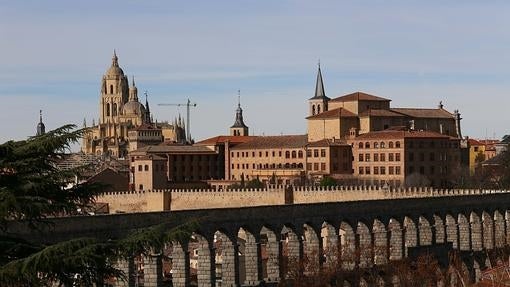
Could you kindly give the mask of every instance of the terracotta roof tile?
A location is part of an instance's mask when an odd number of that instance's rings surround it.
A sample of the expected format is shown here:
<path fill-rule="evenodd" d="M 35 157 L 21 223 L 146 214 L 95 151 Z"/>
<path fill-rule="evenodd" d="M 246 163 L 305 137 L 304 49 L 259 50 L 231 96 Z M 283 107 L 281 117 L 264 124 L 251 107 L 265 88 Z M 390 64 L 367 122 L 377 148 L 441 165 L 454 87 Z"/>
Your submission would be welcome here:
<path fill-rule="evenodd" d="M 224 143 L 228 141 L 233 144 L 245 143 L 254 139 L 258 137 L 256 136 L 226 136 L 220 135 L 222 136 L 217 136 L 206 139 L 195 143 L 195 145 L 215 145 L 220 143 Z"/>
<path fill-rule="evenodd" d="M 331 100 L 331 101 L 336 102 L 340 102 L 359 101 L 391 101 L 391 100 L 384 98 L 376 96 L 361 92 L 356 92 L 354 93 L 338 97 Z"/>
<path fill-rule="evenodd" d="M 280 148 L 297 148 L 304 147 L 307 143 L 308 135 L 284 135 L 282 136 L 263 136 L 257 137 L 251 141 L 244 143 L 238 145 L 232 148 L 233 150 L 242 149 L 257 149 Z"/>
<path fill-rule="evenodd" d="M 421 118 L 449 118 L 453 119 L 453 115 L 447 111 L 443 109 L 436 109 L 416 108 L 391 108 L 390 110 L 394 112 L 402 114 L 410 117 Z"/>
<path fill-rule="evenodd" d="M 376 131 L 363 134 L 359 135 L 355 140 L 361 139 L 359 140 L 366 139 L 394 139 L 401 138 L 399 139 L 406 138 L 440 138 L 451 139 L 451 136 L 443 135 L 439 133 L 431 131 L 405 131 L 385 130 L 382 131 Z"/>
<path fill-rule="evenodd" d="M 337 108 L 337 109 L 330 110 L 319 114 L 307 117 L 306 119 L 328 119 L 332 118 L 351 117 L 355 117 L 357 116 L 353 113 L 345 109 L 341 108 Z"/>
<path fill-rule="evenodd" d="M 310 147 L 320 147 L 337 146 L 341 146 L 348 145 L 345 141 L 337 140 L 325 139 L 324 139 L 317 141 L 313 142 L 309 142 L 308 145 Z"/>
<path fill-rule="evenodd" d="M 365 116 L 384 117 L 404 117 L 404 115 L 400 113 L 395 112 L 390 110 L 382 109 L 370 109 L 359 114 L 359 115 L 364 117 Z"/>

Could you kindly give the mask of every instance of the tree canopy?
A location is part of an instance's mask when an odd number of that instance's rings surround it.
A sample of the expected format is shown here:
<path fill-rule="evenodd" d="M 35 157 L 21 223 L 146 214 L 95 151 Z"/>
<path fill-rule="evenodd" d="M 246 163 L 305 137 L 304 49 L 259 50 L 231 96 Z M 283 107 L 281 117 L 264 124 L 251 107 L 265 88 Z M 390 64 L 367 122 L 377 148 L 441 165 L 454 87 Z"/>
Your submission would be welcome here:
<path fill-rule="evenodd" d="M 63 286 L 77 286 L 103 282 L 110 277 L 125 276 L 115 266 L 117 260 L 139 254 L 146 254 L 153 250 L 160 250 L 166 242 L 188 239 L 197 223 L 191 221 L 171 230 L 163 224 L 135 232 L 123 238 L 116 238 L 105 241 L 94 238 L 77 238 L 51 245 L 46 245 L 27 241 L 10 232 L 9 227 L 12 222 L 22 222 L 35 232 L 47 223 L 52 216 L 70 216 L 94 202 L 94 197 L 105 187 L 98 184 L 82 183 L 74 183 L 74 177 L 83 167 L 67 170 L 58 169 L 55 164 L 69 149 L 71 144 L 76 143 L 87 130 L 76 130 L 75 125 L 66 125 L 47 133 L 19 141 L 9 141 L 0 145 L 0 279 L 2 286 L 47 286 L 57 283 Z"/>

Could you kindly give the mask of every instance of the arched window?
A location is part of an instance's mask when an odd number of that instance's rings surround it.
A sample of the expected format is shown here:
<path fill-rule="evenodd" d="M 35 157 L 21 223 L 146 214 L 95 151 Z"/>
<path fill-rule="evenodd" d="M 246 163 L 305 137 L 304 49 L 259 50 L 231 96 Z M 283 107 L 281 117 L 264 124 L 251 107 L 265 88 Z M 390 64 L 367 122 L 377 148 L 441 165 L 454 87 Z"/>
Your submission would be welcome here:
<path fill-rule="evenodd" d="M 304 152 L 300 151 L 298 153 L 298 158 L 303 158 L 303 153 Z"/>
<path fill-rule="evenodd" d="M 400 142 L 398 141 L 395 142 L 395 147 L 398 148 L 400 148 Z"/>
<path fill-rule="evenodd" d="M 394 146 L 392 141 L 390 141 L 389 144 L 389 148 L 393 148 Z"/>
<path fill-rule="evenodd" d="M 280 162 L 278 165 L 279 170 L 280 169 L 282 168 L 282 164 Z"/>
<path fill-rule="evenodd" d="M 315 115 L 316 111 L 315 105 L 313 105 L 312 108 L 312 115 Z"/>
<path fill-rule="evenodd" d="M 144 166 L 145 171 L 148 171 L 149 170 L 149 166 L 147 165 Z"/>
<path fill-rule="evenodd" d="M 296 158 L 296 151 L 292 151 L 292 158 Z"/>
<path fill-rule="evenodd" d="M 275 168 L 275 164 L 273 163 L 271 166 L 272 170 L 273 169 Z"/>
<path fill-rule="evenodd" d="M 359 144 L 359 149 L 363 149 L 363 144 L 361 141 Z"/>
<path fill-rule="evenodd" d="M 110 94 L 113 94 L 113 85 L 110 85 Z"/>
<path fill-rule="evenodd" d="M 365 148 L 370 148 L 370 143 L 368 142 L 365 143 Z"/>
<path fill-rule="evenodd" d="M 321 109 L 320 105 L 317 105 L 317 114 L 320 114 L 321 113 Z"/>
<path fill-rule="evenodd" d="M 296 163 L 292 163 L 291 167 L 295 169 L 297 167 Z"/>
<path fill-rule="evenodd" d="M 290 168 L 290 164 L 288 163 L 286 163 L 285 166 L 285 168 Z"/>
<path fill-rule="evenodd" d="M 374 142 L 374 143 L 373 147 L 376 148 L 380 147 L 379 146 L 378 142 Z"/>
<path fill-rule="evenodd" d="M 297 167 L 299 168 L 303 168 L 303 164 L 302 163 L 298 163 Z"/>
<path fill-rule="evenodd" d="M 380 142 L 380 148 L 385 148 L 385 143 L 384 142 Z"/>
<path fill-rule="evenodd" d="M 285 153 L 285 158 L 290 158 L 290 153 L 291 152 L 287 151 Z"/>
<path fill-rule="evenodd" d="M 114 103 L 112 105 L 112 115 L 115 116 L 117 115 L 117 105 L 118 104 Z"/>
<path fill-rule="evenodd" d="M 106 105 L 106 116 L 110 116 L 110 105 L 108 102 Z"/>

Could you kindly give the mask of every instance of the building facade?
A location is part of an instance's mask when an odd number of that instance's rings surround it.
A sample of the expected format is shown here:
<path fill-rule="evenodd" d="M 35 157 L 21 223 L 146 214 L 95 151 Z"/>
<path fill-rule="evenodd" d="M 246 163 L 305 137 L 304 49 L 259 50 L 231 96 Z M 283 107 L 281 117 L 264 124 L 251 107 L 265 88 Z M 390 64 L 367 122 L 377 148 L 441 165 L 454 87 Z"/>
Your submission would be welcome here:
<path fill-rule="evenodd" d="M 460 146 L 460 140 L 452 137 L 429 131 L 397 130 L 386 130 L 363 134 L 352 139 L 353 165 L 354 176 L 360 184 L 368 185 L 395 186 L 425 186 L 448 187 L 453 176 L 459 171 L 461 151 Z"/>

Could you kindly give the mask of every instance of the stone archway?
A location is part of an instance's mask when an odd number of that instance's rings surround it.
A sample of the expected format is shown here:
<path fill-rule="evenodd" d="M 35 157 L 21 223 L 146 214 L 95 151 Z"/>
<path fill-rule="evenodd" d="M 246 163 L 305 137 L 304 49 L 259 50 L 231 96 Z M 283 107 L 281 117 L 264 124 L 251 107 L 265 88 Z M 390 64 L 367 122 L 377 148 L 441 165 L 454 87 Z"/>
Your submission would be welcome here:
<path fill-rule="evenodd" d="M 280 281 L 280 264 L 279 260 L 280 252 L 280 244 L 279 240 L 274 231 L 269 228 L 264 226 L 260 232 L 261 237 L 262 261 L 262 276 L 267 283 Z"/>
<path fill-rule="evenodd" d="M 356 243 L 355 234 L 353 228 L 346 222 L 342 222 L 339 229 L 340 247 L 340 257 L 342 268 L 348 270 L 352 270 L 355 268 L 356 258 Z"/>
<path fill-rule="evenodd" d="M 377 265 L 385 265 L 388 261 L 388 250 L 387 231 L 385 225 L 379 220 L 375 218 L 373 225 L 374 246 L 374 263 Z"/>
<path fill-rule="evenodd" d="M 359 238 L 359 244 L 357 247 L 357 252 L 359 256 L 359 268 L 365 268 L 373 266 L 373 254 L 372 235 L 368 227 L 364 222 L 358 222 L 356 233 Z"/>
<path fill-rule="evenodd" d="M 428 246 L 432 245 L 433 237 L 432 229 L 430 223 L 425 217 L 421 216 L 420 216 L 418 221 L 419 227 L 418 226 L 419 234 L 419 245 L 422 246 Z"/>
<path fill-rule="evenodd" d="M 393 218 L 392 217 L 389 221 L 388 227 L 390 234 L 390 241 L 389 256 L 390 260 L 399 260 L 403 258 L 403 240 L 402 236 L 403 234 L 400 222 L 397 220 Z"/>

